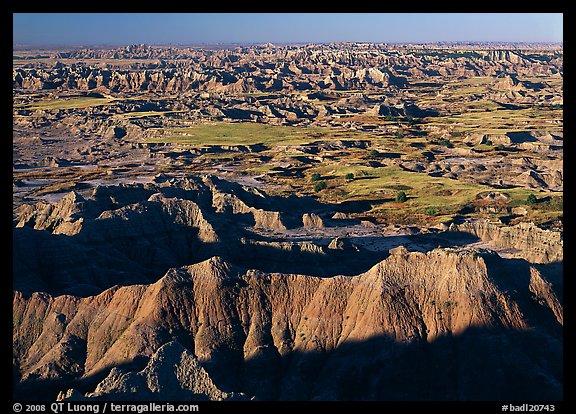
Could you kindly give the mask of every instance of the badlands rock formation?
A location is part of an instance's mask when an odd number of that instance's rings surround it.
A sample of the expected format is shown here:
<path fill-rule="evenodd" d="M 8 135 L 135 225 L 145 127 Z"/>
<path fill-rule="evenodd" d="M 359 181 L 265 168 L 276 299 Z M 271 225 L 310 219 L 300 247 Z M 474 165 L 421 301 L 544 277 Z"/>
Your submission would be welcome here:
<path fill-rule="evenodd" d="M 509 398 L 559 398 L 560 386 L 562 316 L 561 300 L 541 273 L 529 267 L 515 276 L 499 270 L 503 261 L 491 252 L 446 249 L 414 254 L 399 247 L 390 256 L 360 276 L 323 278 L 247 270 L 215 257 L 197 264 L 171 270 L 154 284 L 110 288 L 99 295 L 82 299 L 66 295 L 55 297 L 37 292 L 29 296 L 14 292 L 14 313 L 15 327 L 14 350 L 24 381 L 63 377 L 86 378 L 143 356 L 153 357 L 141 373 L 123 374 L 114 369 L 88 396 L 94 397 L 118 391 L 128 398 L 157 392 L 156 377 L 168 374 L 174 381 L 174 371 L 163 372 L 163 357 L 175 362 L 178 385 L 170 396 L 185 396 L 187 392 L 225 399 L 190 354 L 179 346 L 159 347 L 175 339 L 188 348 L 204 366 L 217 387 L 266 399 L 383 399 L 402 394 L 403 398 L 496 399 L 506 394 Z M 554 357 L 544 351 L 544 347 L 554 350 Z M 185 371 L 188 379 L 178 377 Z M 121 387 L 113 392 L 113 383 Z"/>
<path fill-rule="evenodd" d="M 312 242 L 265 242 L 246 229 L 262 226 L 272 231 L 292 226 L 291 219 L 299 218 L 298 228 L 311 224 L 296 210 L 292 217 L 268 210 L 275 203 L 238 186 L 208 177 L 151 185 L 126 186 L 122 189 L 97 188 L 92 198 L 82 199 L 72 193 L 53 205 L 38 204 L 21 208 L 15 231 L 14 358 L 17 362 L 20 393 L 34 388 L 43 381 L 55 381 L 54 393 L 77 388 L 84 390 L 65 393 L 60 398 L 115 396 L 122 399 L 155 398 L 235 398 L 233 392 L 261 399 L 430 399 L 561 398 L 562 320 L 561 241 L 522 226 L 498 230 L 486 225 L 460 225 L 467 232 L 528 253 L 526 259 L 501 259 L 495 252 L 465 247 L 412 252 L 401 246 L 381 254 L 365 254 L 360 262 L 351 258 L 363 253 L 346 239 L 334 239 L 326 246 Z M 264 270 L 269 266 L 288 267 L 283 254 L 308 254 L 307 275 Z M 332 271 L 354 264 L 358 270 L 372 261 L 373 266 L 359 274 L 318 277 L 313 274 L 327 264 L 326 260 L 335 261 Z M 235 256 L 237 235 L 244 234 L 241 244 L 268 252 L 248 267 L 239 265 L 245 252 Z M 161 279 L 153 281 L 154 272 L 173 266 Z M 151 358 L 143 369 L 136 363 Z M 508 236 L 517 230 L 519 237 Z M 453 227 L 445 235 L 457 232 Z"/>
<path fill-rule="evenodd" d="M 444 44 L 434 45 L 335 44 L 208 48 L 131 46 L 118 48 L 46 51 L 14 50 L 13 61 L 13 397 L 17 400 L 453 400 L 550 401 L 563 399 L 563 51 L 561 45 Z M 407 200 L 396 201 L 401 190 Z"/>
<path fill-rule="evenodd" d="M 166 401 L 183 400 L 208 400 L 212 401 L 233 400 L 246 400 L 245 396 L 241 394 L 226 393 L 220 390 L 215 386 L 207 372 L 203 369 L 196 358 L 185 348 L 177 342 L 173 341 L 162 345 L 151 357 L 143 371 L 125 373 L 114 367 L 108 375 L 96 388 L 94 392 L 83 396 L 73 389 L 60 393 L 57 400 L 109 399 L 146 401 L 158 399 Z"/>
<path fill-rule="evenodd" d="M 519 51 L 493 51 L 483 50 L 460 52 L 428 51 L 416 48 L 400 53 L 386 46 L 353 44 L 344 45 L 310 45 L 303 47 L 240 48 L 236 50 L 156 49 L 144 46 L 102 51 L 80 50 L 69 53 L 59 53 L 53 58 L 81 61 L 70 66 L 57 61 L 52 68 L 18 68 L 13 71 L 13 87 L 35 90 L 54 89 L 98 90 L 107 92 L 150 91 L 166 93 L 190 91 L 203 91 L 233 93 L 263 91 L 289 91 L 309 89 L 331 90 L 358 89 L 368 90 L 390 86 L 403 88 L 413 76 L 427 79 L 484 76 L 509 73 L 520 75 L 557 75 L 563 68 L 563 56 L 555 51 L 546 51 L 544 60 L 536 60 L 530 54 Z M 95 67 L 83 64 L 83 59 L 139 59 L 143 63 L 132 63 L 129 68 Z M 532 86 L 509 76 L 503 76 L 495 81 L 494 88 L 498 91 L 510 91 Z"/>
<path fill-rule="evenodd" d="M 464 232 L 471 233 L 494 246 L 498 246 L 515 251 L 516 255 L 533 263 L 542 263 L 559 262 L 563 261 L 563 241 L 561 232 L 540 229 L 540 228 L 531 223 L 521 223 L 515 226 L 498 226 L 492 223 L 480 220 L 470 221 L 457 225 L 452 225 L 451 229 Z"/>

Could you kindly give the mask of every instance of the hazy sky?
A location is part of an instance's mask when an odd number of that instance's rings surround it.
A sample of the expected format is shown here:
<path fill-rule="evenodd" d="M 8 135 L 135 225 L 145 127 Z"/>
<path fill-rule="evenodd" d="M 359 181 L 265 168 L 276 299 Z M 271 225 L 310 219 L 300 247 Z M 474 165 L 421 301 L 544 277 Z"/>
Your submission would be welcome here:
<path fill-rule="evenodd" d="M 201 13 L 197 14 L 153 13 L 18 13 L 13 15 L 13 44 L 44 45 L 56 44 L 69 45 L 85 45 L 98 44 L 121 45 L 141 43 L 157 44 L 236 43 L 288 43 L 350 41 L 381 42 L 488 41 L 542 42 L 563 42 L 563 22 L 561 13 L 370 13 Z"/>

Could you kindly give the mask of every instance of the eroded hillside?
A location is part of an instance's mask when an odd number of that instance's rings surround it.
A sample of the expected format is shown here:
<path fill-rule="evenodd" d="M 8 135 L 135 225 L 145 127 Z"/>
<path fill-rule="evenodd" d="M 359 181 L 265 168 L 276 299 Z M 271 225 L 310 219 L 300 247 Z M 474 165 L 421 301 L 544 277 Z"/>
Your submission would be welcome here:
<path fill-rule="evenodd" d="M 13 394 L 17 399 L 188 400 L 561 400 L 563 393 L 563 50 L 554 46 L 377 45 L 347 43 L 327 45 L 224 47 L 211 49 L 132 46 L 124 48 L 13 52 Z"/>

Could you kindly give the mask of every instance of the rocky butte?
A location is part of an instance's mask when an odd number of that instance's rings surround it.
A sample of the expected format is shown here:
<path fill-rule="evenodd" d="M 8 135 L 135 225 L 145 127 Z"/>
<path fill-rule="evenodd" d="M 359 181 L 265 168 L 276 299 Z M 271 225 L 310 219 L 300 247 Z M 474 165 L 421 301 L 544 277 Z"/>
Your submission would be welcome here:
<path fill-rule="evenodd" d="M 563 50 L 556 45 L 385 45 L 343 43 L 326 45 L 258 45 L 228 48 L 130 46 L 112 49 L 13 51 L 13 397 L 18 400 L 86 401 L 423 400 L 555 401 L 563 399 Z"/>

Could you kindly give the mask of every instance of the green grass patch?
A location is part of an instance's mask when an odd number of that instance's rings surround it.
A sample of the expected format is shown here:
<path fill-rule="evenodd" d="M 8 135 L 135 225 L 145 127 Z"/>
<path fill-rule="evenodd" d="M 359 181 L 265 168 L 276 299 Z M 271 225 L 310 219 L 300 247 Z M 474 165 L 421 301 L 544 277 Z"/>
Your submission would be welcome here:
<path fill-rule="evenodd" d="M 406 171 L 396 166 L 391 166 L 376 168 L 369 168 L 360 166 L 338 167 L 332 165 L 313 169 L 314 172 L 329 174 L 331 170 L 337 169 L 339 173 L 352 172 L 358 178 L 353 181 L 343 183 L 338 187 L 347 192 L 349 198 L 359 199 L 372 198 L 379 194 L 386 194 L 391 202 L 379 205 L 375 210 L 394 211 L 401 209 L 408 213 L 431 213 L 427 209 L 433 206 L 437 214 L 455 214 L 463 207 L 475 199 L 478 193 L 485 191 L 495 191 L 491 186 L 460 181 L 442 177 L 432 177 L 426 174 Z M 511 196 L 510 206 L 521 205 L 526 205 L 526 199 L 533 190 L 522 188 L 514 188 L 503 190 L 496 190 L 505 192 Z M 534 206 L 536 210 L 541 204 L 543 212 L 551 213 L 554 209 L 561 210 L 562 202 L 557 196 L 551 198 L 550 204 L 541 203 Z M 400 188 L 405 192 L 408 198 L 406 202 L 399 205 L 392 200 Z M 555 193 L 538 193 L 538 198 L 543 198 Z"/>
<path fill-rule="evenodd" d="M 376 139 L 372 135 L 360 132 L 335 130 L 327 128 L 305 128 L 286 126 L 278 126 L 247 122 L 236 123 L 218 122 L 219 123 L 197 125 L 183 128 L 170 128 L 163 130 L 163 134 L 150 138 L 147 142 L 160 143 L 171 143 L 186 144 L 194 146 L 219 145 L 252 145 L 260 143 L 270 146 L 281 145 L 298 145 L 320 140 L 342 140 L 365 139 Z"/>
<path fill-rule="evenodd" d="M 113 101 L 114 100 L 109 98 L 87 97 L 75 97 L 73 98 L 63 98 L 46 101 L 41 101 L 23 105 L 22 108 L 32 110 L 51 110 L 55 109 L 59 110 L 72 109 L 77 109 L 105 105 Z"/>
<path fill-rule="evenodd" d="M 392 199 L 399 190 L 405 191 L 408 198 L 406 202 L 402 204 L 402 208 L 415 212 L 427 207 L 432 206 L 447 212 L 455 212 L 467 203 L 473 200 L 479 192 L 493 190 L 490 186 L 463 182 L 442 177 L 432 177 L 426 174 L 410 172 L 395 166 L 372 168 L 364 166 L 353 166 L 326 165 L 313 168 L 308 172 L 314 172 L 328 176 L 335 170 L 340 174 L 353 173 L 356 179 L 352 181 L 342 183 L 339 187 L 347 192 L 350 198 L 358 199 L 373 198 L 377 194 L 388 194 L 388 198 Z M 397 209 L 399 206 L 384 204 L 380 205 L 379 209 Z"/>

